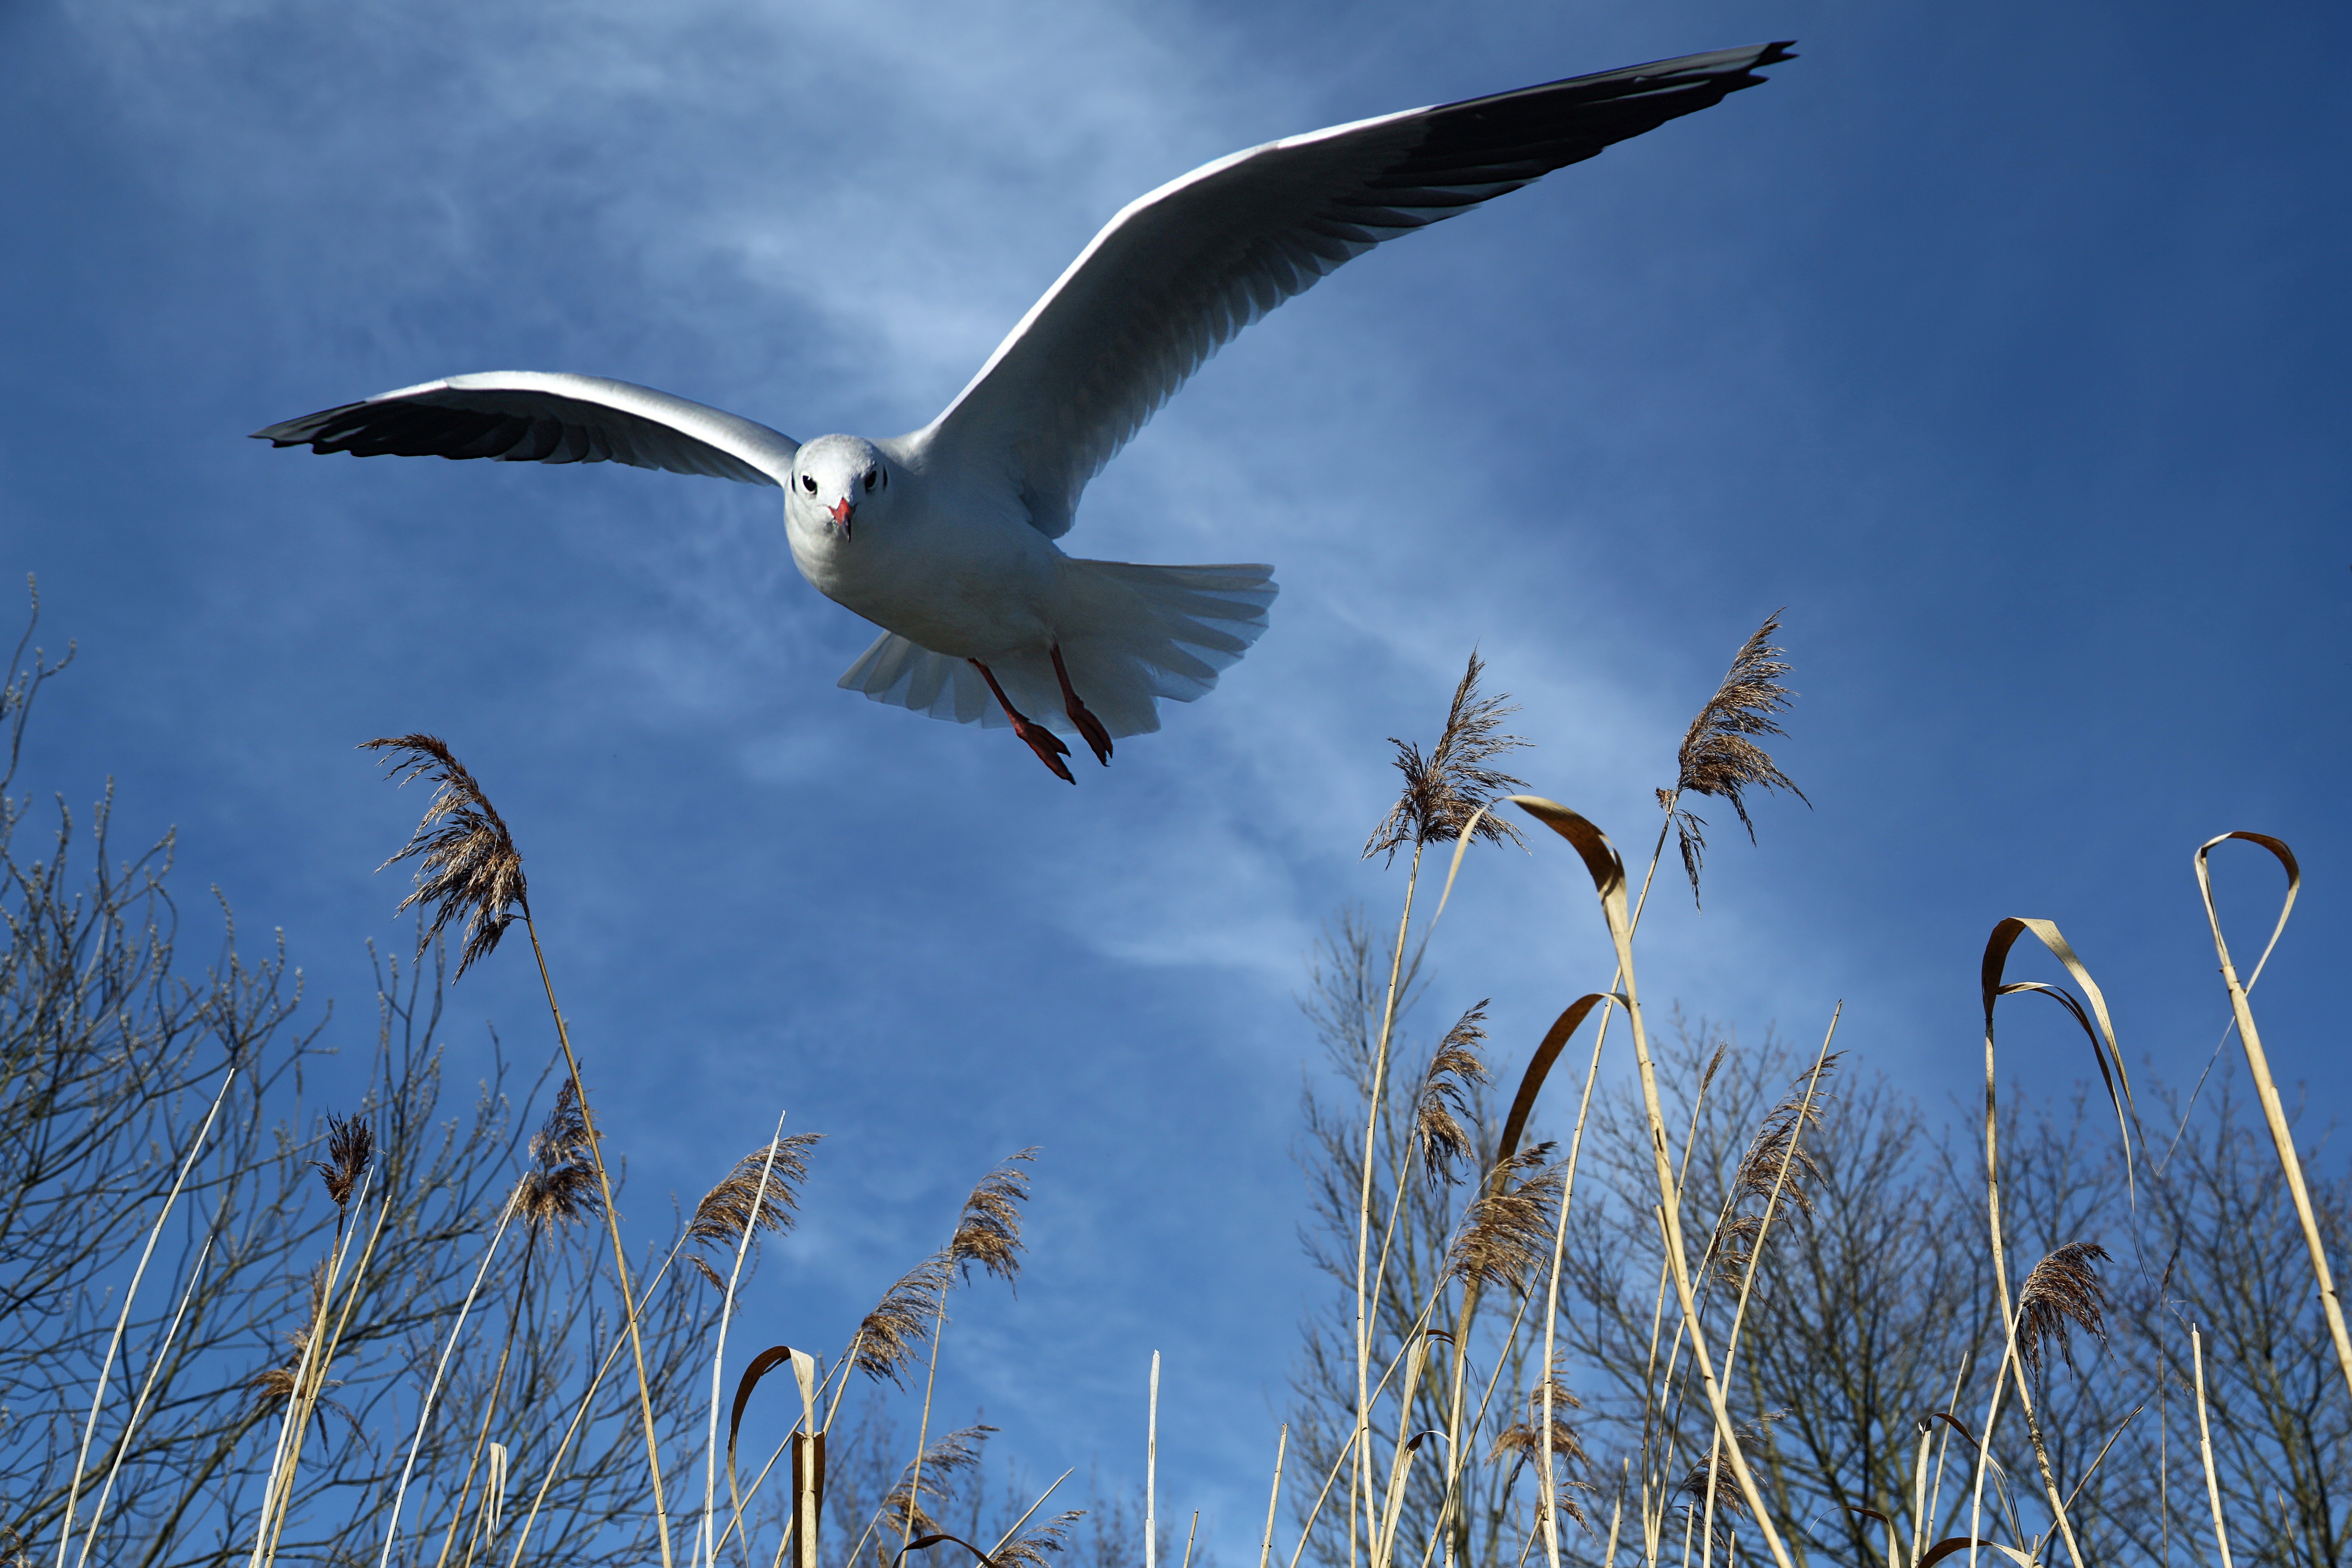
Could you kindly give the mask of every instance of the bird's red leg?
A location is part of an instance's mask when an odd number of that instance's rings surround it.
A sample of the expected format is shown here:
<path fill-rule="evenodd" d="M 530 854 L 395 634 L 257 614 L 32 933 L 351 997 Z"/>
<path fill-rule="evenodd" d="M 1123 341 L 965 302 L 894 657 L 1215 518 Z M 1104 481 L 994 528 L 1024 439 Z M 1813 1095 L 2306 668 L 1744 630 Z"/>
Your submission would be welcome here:
<path fill-rule="evenodd" d="M 1077 696 L 1072 685 L 1058 644 L 1050 647 L 1051 658 L 1061 686 L 1067 715 L 1077 727 L 1101 764 L 1107 767 L 1113 753 L 1112 741 L 1106 728 Z"/>
<path fill-rule="evenodd" d="M 1061 759 L 1068 753 L 1068 748 L 1053 733 L 1027 718 L 1012 704 L 988 666 L 974 658 L 969 660 L 982 674 L 1012 723 L 1016 733 L 1051 771 L 1066 782 L 1075 784 L 1075 778 Z"/>

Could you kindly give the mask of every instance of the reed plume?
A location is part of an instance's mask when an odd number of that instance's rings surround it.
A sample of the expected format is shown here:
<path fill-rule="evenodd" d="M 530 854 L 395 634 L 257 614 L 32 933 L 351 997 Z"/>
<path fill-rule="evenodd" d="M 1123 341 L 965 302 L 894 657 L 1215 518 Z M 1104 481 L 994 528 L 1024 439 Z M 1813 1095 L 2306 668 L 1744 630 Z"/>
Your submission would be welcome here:
<path fill-rule="evenodd" d="M 431 906 L 433 914 L 419 947 L 419 956 L 453 920 L 465 917 L 465 940 L 457 973 L 460 978 L 472 963 L 494 951 L 519 911 L 528 919 L 527 888 L 521 858 L 506 826 L 472 775 L 437 736 L 418 733 L 371 740 L 358 749 L 392 752 L 386 776 L 401 785 L 419 776 L 436 784 L 436 792 L 413 837 L 378 869 L 420 856 L 416 888 L 398 907 Z"/>
<path fill-rule="evenodd" d="M 1022 1239 L 1020 1205 L 1029 1196 L 1029 1175 L 1019 1166 L 1034 1161 L 1037 1151 L 1034 1148 L 1016 1152 L 984 1177 L 970 1194 L 944 1256 L 950 1266 L 960 1269 L 967 1281 L 974 1265 L 1016 1287 L 1024 1246 Z"/>
<path fill-rule="evenodd" d="M 996 1563 L 1005 1568 L 1017 1564 L 1024 1568 L 1043 1568 L 1048 1554 L 1061 1552 L 1067 1549 L 1069 1532 L 1085 1515 L 1084 1510 L 1070 1510 L 1016 1539 L 1000 1545 L 990 1554 Z"/>
<path fill-rule="evenodd" d="M 1805 795 L 1752 737 L 1785 735 L 1775 716 L 1789 710 L 1792 695 L 1780 682 L 1792 667 L 1770 640 L 1780 625 L 1778 610 L 1743 644 L 1719 688 L 1692 720 L 1679 749 L 1677 783 L 1672 791 L 1660 790 L 1657 796 L 1676 832 L 1679 850 L 1696 900 L 1698 897 L 1705 848 L 1705 820 L 1678 804 L 1684 794 L 1697 794 L 1727 800 L 1754 842 L 1755 831 L 1743 797 L 1748 789 L 1784 790 L 1811 805 Z"/>
<path fill-rule="evenodd" d="M 1416 1101 L 1413 1134 L 1421 1145 L 1424 1175 L 1433 1188 L 1458 1181 L 1459 1167 L 1475 1157 L 1475 1145 L 1461 1119 L 1470 1114 L 1468 1096 L 1474 1089 L 1491 1080 L 1478 1048 L 1487 1038 L 1484 1026 L 1488 1001 L 1483 1000 L 1465 1012 L 1439 1044 L 1424 1073 Z"/>
<path fill-rule="evenodd" d="M 2043 1373 L 2045 1347 L 2053 1342 L 2072 1371 L 2070 1325 L 2077 1325 L 2103 1343 L 2106 1338 L 2104 1315 L 2107 1297 L 2095 1265 L 2110 1260 L 2108 1253 L 2098 1243 L 2074 1242 L 2061 1247 L 2041 1260 L 2028 1275 L 2021 1289 L 2017 1337 L 2019 1359 L 2038 1384 Z"/>
<path fill-rule="evenodd" d="M 929 1256 L 894 1283 L 862 1321 L 854 1343 L 854 1359 L 856 1368 L 877 1381 L 887 1379 L 902 1386 L 905 1371 L 928 1344 L 945 1291 L 953 1279 L 954 1266 L 947 1251 Z"/>
<path fill-rule="evenodd" d="M 807 1178 L 806 1152 L 823 1134 L 797 1134 L 778 1139 L 746 1154 L 698 1203 L 685 1233 L 688 1242 L 719 1243 L 731 1248 L 742 1244 L 747 1233 L 763 1229 L 779 1235 L 789 1230 L 796 1215 L 799 1184 Z M 722 1291 L 726 1286 L 709 1264 L 696 1254 L 686 1254 L 687 1262 Z"/>
<path fill-rule="evenodd" d="M 1425 758 L 1416 743 L 1391 736 L 1395 765 L 1405 780 L 1399 800 L 1368 840 L 1362 858 L 1386 855 L 1391 861 L 1398 848 L 1457 838 L 1476 816 L 1475 837 L 1492 843 L 1524 843 L 1515 827 L 1496 816 L 1477 815 L 1495 796 L 1525 788 L 1524 781 L 1489 765 L 1501 754 L 1528 745 L 1521 737 L 1499 731 L 1502 720 L 1517 710 L 1504 694 L 1486 698 L 1477 690 L 1485 663 L 1474 650 L 1455 692 L 1440 739 Z"/>
<path fill-rule="evenodd" d="M 308 1279 L 307 1308 L 296 1327 L 284 1332 L 289 1360 L 287 1365 L 268 1368 L 247 1378 L 244 1386 L 253 1396 L 252 1408 L 257 1415 L 270 1412 L 294 1398 L 302 1387 L 302 1369 L 312 1347 L 314 1335 L 324 1320 L 326 1264 L 322 1261 L 313 1266 Z M 311 1415 L 323 1442 L 329 1433 L 326 1418 L 329 1411 L 341 1415 L 349 1422 L 353 1436 L 365 1437 L 354 1414 L 339 1402 L 322 1398 L 324 1390 L 341 1386 L 341 1379 L 317 1382 L 310 1390 Z"/>
<path fill-rule="evenodd" d="M 531 1163 L 518 1179 L 509 1199 L 517 1215 L 534 1232 L 551 1232 L 561 1224 L 602 1215 L 602 1198 L 589 1146 L 591 1134 L 570 1080 L 561 1084 L 550 1113 L 527 1145 Z"/>
<path fill-rule="evenodd" d="M 1711 1485 L 1714 1515 L 1719 1521 L 1718 1531 L 1727 1526 L 1727 1515 L 1749 1512 L 1747 1498 L 1739 1487 L 1728 1462 L 1720 1458 L 1719 1447 L 1716 1458 L 1695 1463 L 1675 1489 L 1688 1500 L 1694 1513 L 1706 1510 Z M 1790 1413 L 1786 1408 L 1763 1413 L 1753 1420 L 1736 1428 L 1742 1450 L 1752 1452 L 1769 1443 L 1770 1426 Z"/>
<path fill-rule="evenodd" d="M 1843 1052 L 1827 1054 L 1818 1067 L 1800 1075 L 1795 1088 L 1766 1114 L 1735 1169 L 1725 1218 L 1714 1233 L 1717 1277 L 1734 1291 L 1741 1288 L 1754 1261 L 1753 1251 L 1764 1227 L 1765 1214 L 1740 1207 L 1752 1199 L 1771 1205 L 1777 1189 L 1779 1201 L 1799 1216 L 1811 1218 L 1815 1205 L 1810 1184 L 1820 1181 L 1822 1168 L 1804 1135 L 1821 1128 L 1824 1098 L 1819 1082 L 1835 1068 Z"/>
<path fill-rule="evenodd" d="M 320 1173 L 327 1194 L 339 1210 L 338 1230 L 358 1182 L 373 1157 L 374 1141 L 372 1126 L 362 1116 L 340 1117 L 330 1114 L 328 1119 L 327 1160 L 311 1162 L 312 1167 Z"/>
<path fill-rule="evenodd" d="M 1561 1190 L 1563 1173 L 1547 1167 L 1554 1145 L 1546 1142 L 1504 1158 L 1493 1169 L 1486 1192 L 1470 1205 L 1449 1254 L 1449 1272 L 1483 1289 L 1500 1285 L 1523 1295 L 1536 1265 L 1549 1258 L 1554 1218 Z"/>
<path fill-rule="evenodd" d="M 885 1531 L 895 1526 L 903 1534 L 926 1535 L 937 1532 L 937 1521 L 924 1506 L 924 1497 L 944 1501 L 953 1476 L 978 1468 L 985 1443 L 998 1429 L 991 1426 L 977 1425 L 950 1432 L 923 1449 L 883 1499 L 879 1513 Z"/>
<path fill-rule="evenodd" d="M 1526 1396 L 1527 1416 L 1502 1428 L 1493 1440 L 1488 1461 L 1497 1464 L 1507 1458 L 1514 1461 L 1514 1478 L 1520 1467 L 1541 1467 L 1545 1447 L 1544 1407 L 1548 1383 L 1552 1406 L 1550 1448 L 1555 1464 L 1565 1463 L 1570 1473 L 1555 1479 L 1555 1487 L 1569 1489 L 1556 1496 L 1560 1513 L 1582 1525 L 1589 1521 L 1573 1491 L 1595 1489 L 1580 1473 L 1588 1461 L 1580 1433 L 1560 1413 L 1583 1407 L 1581 1400 L 1569 1388 L 1556 1367 L 1550 1376 L 1532 1388 Z"/>

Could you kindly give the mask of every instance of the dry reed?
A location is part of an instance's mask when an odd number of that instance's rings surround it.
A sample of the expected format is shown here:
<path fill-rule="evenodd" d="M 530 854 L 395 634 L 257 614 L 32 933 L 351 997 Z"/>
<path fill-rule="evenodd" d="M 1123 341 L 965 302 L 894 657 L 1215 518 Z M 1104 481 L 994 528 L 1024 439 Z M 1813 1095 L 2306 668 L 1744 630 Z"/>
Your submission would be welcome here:
<path fill-rule="evenodd" d="M 1770 643 L 1780 624 L 1777 610 L 1742 645 L 1717 691 L 1694 716 L 1678 750 L 1676 783 L 1673 790 L 1658 790 L 1658 799 L 1675 830 L 1682 860 L 1696 900 L 1699 894 L 1705 851 L 1705 820 L 1680 805 L 1680 796 L 1695 794 L 1727 800 L 1753 841 L 1755 830 L 1744 799 L 1748 790 L 1783 791 L 1811 802 L 1753 737 L 1785 735 L 1776 716 L 1788 711 L 1793 696 L 1781 682 L 1792 668 L 1782 649 Z"/>
<path fill-rule="evenodd" d="M 2070 1369 L 2074 1366 L 2069 1325 L 2078 1326 L 2103 1343 L 2106 1337 L 2104 1314 L 2107 1297 L 2095 1266 L 2109 1259 L 2106 1250 L 2094 1242 L 2071 1242 L 2051 1252 L 2028 1274 L 2019 1292 L 2018 1353 L 2026 1372 L 2038 1383 L 2043 1374 L 2045 1346 L 2054 1342 Z"/>
<path fill-rule="evenodd" d="M 476 780 L 440 738 L 424 732 L 397 737 L 382 737 L 362 743 L 362 751 L 390 751 L 386 776 L 399 785 L 421 777 L 435 785 L 435 794 L 409 842 L 383 863 L 383 869 L 413 857 L 419 858 L 417 885 L 398 909 L 430 905 L 431 914 L 418 953 L 454 920 L 463 917 L 466 926 L 457 975 L 494 950 L 518 914 L 528 920 L 527 883 L 520 855 L 507 826 Z"/>
<path fill-rule="evenodd" d="M 530 911 L 522 858 L 504 821 L 477 781 L 437 736 L 415 733 L 362 742 L 360 750 L 390 752 L 386 775 L 401 784 L 420 777 L 434 783 L 436 791 L 406 845 L 378 869 L 418 857 L 417 886 L 398 908 L 431 905 L 432 915 L 419 946 L 461 915 L 467 920 L 458 977 L 478 959 L 493 952 L 517 917 L 526 928 L 582 1123 L 579 1134 L 593 1167 L 638 1386 L 640 1418 L 662 1568 L 673 1568 L 671 1535 L 642 1328 L 612 1189 L 578 1059 Z"/>
<path fill-rule="evenodd" d="M 1398 801 L 1367 841 L 1362 858 L 1392 857 L 1400 847 L 1455 840 L 1466 833 L 1492 843 L 1523 842 L 1514 826 L 1482 811 L 1492 799 L 1525 787 L 1523 781 L 1492 765 L 1499 756 L 1528 745 L 1521 737 L 1501 731 L 1501 721 L 1517 710 L 1506 696 L 1485 697 L 1477 689 L 1485 663 L 1474 650 L 1454 694 L 1438 742 L 1424 757 L 1417 742 L 1391 737 L 1394 765 L 1405 780 Z"/>
<path fill-rule="evenodd" d="M 1415 1099 L 1414 1136 L 1418 1143 L 1423 1176 L 1432 1185 L 1450 1185 L 1459 1180 L 1461 1167 L 1474 1157 L 1475 1146 L 1461 1120 L 1469 1113 L 1469 1095 L 1491 1080 L 1479 1049 L 1487 1038 L 1484 1026 L 1488 1001 L 1483 1000 L 1467 1009 L 1442 1039 L 1433 1055 Z"/>

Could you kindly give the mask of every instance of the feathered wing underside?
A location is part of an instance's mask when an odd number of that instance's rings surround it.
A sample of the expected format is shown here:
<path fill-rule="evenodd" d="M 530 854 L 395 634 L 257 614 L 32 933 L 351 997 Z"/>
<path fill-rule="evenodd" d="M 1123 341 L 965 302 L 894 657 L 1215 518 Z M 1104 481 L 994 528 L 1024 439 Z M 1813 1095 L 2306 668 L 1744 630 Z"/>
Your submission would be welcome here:
<path fill-rule="evenodd" d="M 315 452 L 565 463 L 606 461 L 761 485 L 782 486 L 789 474 L 797 442 L 762 425 L 692 401 L 618 380 L 565 374 L 496 371 L 457 376 L 385 394 L 270 426 L 254 434 L 279 447 L 307 445 Z"/>
<path fill-rule="evenodd" d="M 1244 327 L 1373 246 L 1451 216 L 1763 80 L 1754 70 L 1790 57 L 1778 42 L 1698 55 L 1382 117 L 1288 139 L 1219 160 L 1139 199 L 1115 216 L 1016 327 L 927 435 L 967 461 L 1002 467 L 1045 535 L 1066 532 L 1083 488 L 1201 364 Z"/>
<path fill-rule="evenodd" d="M 1266 627 L 1268 608 L 1278 592 L 1267 565 L 1159 566 L 1071 560 L 1075 611 L 1059 641 L 1074 688 L 1115 739 L 1159 730 L 1158 699 L 1191 702 L 1214 688 L 1219 672 L 1238 660 Z M 873 699 L 951 721 L 998 729 L 1009 723 L 980 674 L 967 659 L 933 653 L 893 633 L 872 644 L 837 683 Z M 1048 652 L 1040 647 L 992 658 L 990 667 L 1012 700 L 1029 717 L 1074 736 Z"/>

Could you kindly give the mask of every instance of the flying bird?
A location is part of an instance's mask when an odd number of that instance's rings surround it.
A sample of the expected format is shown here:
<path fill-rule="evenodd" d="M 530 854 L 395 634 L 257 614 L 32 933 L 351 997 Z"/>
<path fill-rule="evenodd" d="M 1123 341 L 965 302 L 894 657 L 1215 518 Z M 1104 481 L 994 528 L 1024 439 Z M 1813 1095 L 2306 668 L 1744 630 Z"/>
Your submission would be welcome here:
<path fill-rule="evenodd" d="M 265 427 L 255 437 L 317 451 L 563 463 L 611 461 L 783 489 L 786 542 L 807 582 L 883 632 L 838 681 L 875 700 L 968 725 L 1009 726 L 1056 775 L 1074 784 L 1063 729 L 1108 766 L 1116 740 L 1159 729 L 1158 699 L 1197 700 L 1263 633 L 1276 589 L 1266 564 L 1144 565 L 1071 558 L 1055 543 L 1072 528 L 1083 488 L 1204 361 L 1247 325 L 1373 247 L 1461 213 L 1763 80 L 1755 70 L 1791 57 L 1778 42 L 1686 57 L 1396 113 L 1291 137 L 1218 159 L 1139 198 L 1114 216 L 1013 329 L 942 414 L 912 434 L 878 439 L 835 433 L 801 444 L 765 425 L 638 384 L 569 373 L 498 372 L 455 375 Z"/>

